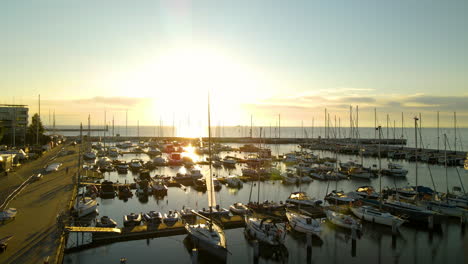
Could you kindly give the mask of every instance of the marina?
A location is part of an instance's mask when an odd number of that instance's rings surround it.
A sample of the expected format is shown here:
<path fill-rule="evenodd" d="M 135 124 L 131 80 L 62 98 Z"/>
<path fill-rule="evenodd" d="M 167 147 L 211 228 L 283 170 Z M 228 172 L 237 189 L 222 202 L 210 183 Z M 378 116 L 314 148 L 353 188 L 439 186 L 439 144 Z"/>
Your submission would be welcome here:
<path fill-rule="evenodd" d="M 449 264 L 468 263 L 468 53 L 468 0 L 439 1 L 309 1 L 194 1 L 188 0 L 86 1 L 0 1 L 1 75 L 0 88 L 0 264 L 127 264 L 144 263 L 237 264 L 334 263 L 347 264 Z"/>

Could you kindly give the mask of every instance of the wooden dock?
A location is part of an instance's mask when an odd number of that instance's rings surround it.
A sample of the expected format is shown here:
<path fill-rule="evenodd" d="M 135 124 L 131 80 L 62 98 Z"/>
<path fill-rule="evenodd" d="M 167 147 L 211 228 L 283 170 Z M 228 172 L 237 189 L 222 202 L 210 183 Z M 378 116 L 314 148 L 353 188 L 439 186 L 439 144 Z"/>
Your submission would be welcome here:
<path fill-rule="evenodd" d="M 179 220 L 179 221 L 172 225 L 167 225 L 163 223 L 156 225 L 140 225 L 132 227 L 114 228 L 81 227 L 73 227 L 75 226 L 66 227 L 65 230 L 69 232 L 82 233 L 91 233 L 92 239 L 90 243 L 72 246 L 65 249 L 65 253 L 75 252 L 90 248 L 92 248 L 107 244 L 123 241 L 137 240 L 150 238 L 163 237 L 186 234 L 185 225 L 184 221 Z M 245 224 L 243 216 L 235 215 L 233 216 L 217 218 L 216 222 L 224 228 L 222 229 L 231 229 L 245 226 Z M 204 224 L 207 222 L 202 219 L 197 219 L 195 224 Z"/>

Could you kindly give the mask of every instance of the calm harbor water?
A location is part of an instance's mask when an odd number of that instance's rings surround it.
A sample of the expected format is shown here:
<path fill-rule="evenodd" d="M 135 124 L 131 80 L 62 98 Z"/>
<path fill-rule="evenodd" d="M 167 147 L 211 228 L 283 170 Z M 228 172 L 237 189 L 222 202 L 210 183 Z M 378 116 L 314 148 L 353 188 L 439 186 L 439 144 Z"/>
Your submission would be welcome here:
<path fill-rule="evenodd" d="M 114 126 L 114 135 L 134 137 L 154 137 L 163 136 L 194 137 L 207 136 L 208 131 L 206 128 L 201 131 L 184 127 L 173 129 L 167 126 L 161 128 L 154 126 L 128 126 L 128 129 L 123 126 Z M 421 140 L 424 148 L 444 149 L 444 133 L 448 136 L 447 149 L 454 149 L 455 136 L 455 132 L 454 128 L 440 128 L 438 133 L 437 128 L 429 127 L 423 127 L 421 131 L 421 135 L 418 135 L 418 144 L 421 148 Z M 281 138 L 309 138 L 326 137 L 324 127 L 281 127 L 280 134 Z M 246 126 L 237 126 L 235 127 L 212 127 L 212 137 L 250 137 L 250 127 Z M 407 127 L 403 129 L 397 127 L 395 131 L 391 128 L 387 129 L 382 126 L 382 139 L 404 138 L 407 139 L 407 146 L 414 147 L 414 127 Z M 456 136 L 457 140 L 456 149 L 461 150 L 468 151 L 468 128 L 457 128 Z M 360 127 L 359 132 L 359 138 L 377 138 L 374 127 Z M 274 138 L 279 136 L 279 129 L 272 127 L 262 127 L 262 137 Z M 336 130 L 336 137 L 341 138 L 350 137 L 350 128 L 342 128 Z M 253 137 L 260 137 L 260 127 L 253 127 Z M 77 136 L 80 132 L 59 132 L 66 136 Z M 91 136 L 104 136 L 104 132 L 92 132 Z M 62 126 L 58 128 L 72 128 L 79 129 L 79 127 L 69 126 Z M 109 125 L 109 131 L 106 135 L 111 135 L 112 129 Z M 335 137 L 332 130 L 329 135 L 331 138 Z M 102 128 L 102 126 L 92 127 L 93 128 Z"/>
<path fill-rule="evenodd" d="M 288 233 L 285 245 L 287 256 L 275 257 L 262 249 L 260 263 L 339 263 L 343 262 L 352 263 L 467 263 L 468 257 L 465 253 L 468 245 L 468 235 L 461 228 L 459 221 L 455 219 L 446 219 L 440 228 L 431 233 L 424 228 L 404 225 L 401 229 L 401 233 L 396 239 L 396 243 L 392 244 L 391 228 L 365 223 L 363 234 L 357 241 L 356 250 L 352 252 L 352 246 L 350 232 L 333 226 L 325 222 L 322 239 L 314 238 L 311 258 L 307 258 L 306 237 L 293 233 Z M 170 262 L 190 263 L 190 254 L 184 243 L 186 235 L 115 243 L 66 255 L 63 263 L 118 263 L 121 257 L 127 258 L 127 263 L 146 263 L 151 262 L 166 263 Z M 170 187 L 167 196 L 161 199 L 151 196 L 146 200 L 140 200 L 135 196 L 127 201 L 116 199 L 99 199 L 99 216 L 107 215 L 116 220 L 119 226 L 123 226 L 123 215 L 133 212 L 138 213 L 152 210 L 164 212 L 185 207 L 200 209 L 207 206 L 206 193 L 198 192 L 191 188 L 183 189 Z M 364 185 L 371 185 L 378 189 L 379 179 L 375 178 L 369 181 L 363 180 L 347 180 L 336 182 L 316 181 L 300 186 L 285 186 L 279 181 L 269 181 L 260 183 L 260 200 L 284 201 L 291 192 L 301 189 L 314 197 L 323 198 L 329 190 L 337 188 L 348 192 Z M 229 252 L 227 263 L 253 263 L 253 248 L 245 239 L 242 228 L 226 230 L 226 235 Z M 218 203 L 225 208 L 236 202 L 248 202 L 252 183 L 253 185 L 252 200 L 257 201 L 257 183 L 247 182 L 241 190 L 230 189 L 225 186 L 216 194 Z M 445 178 L 445 167 L 437 165 L 419 164 L 418 184 L 433 187 L 429 174 L 433 175 L 436 189 L 444 192 L 447 188 Z M 402 186 L 415 183 L 415 162 L 399 161 L 409 172 L 406 179 L 396 181 L 392 178 L 383 176 L 381 186 Z M 450 191 L 453 186 L 461 186 L 459 175 L 464 186 L 468 186 L 468 173 L 462 169 L 452 167 L 448 169 Z M 116 172 L 105 173 L 105 179 L 122 182 L 134 182 L 132 173 L 121 175 Z M 162 167 L 152 172 L 152 177 L 156 174 L 174 175 L 183 168 Z M 285 153 L 298 148 L 294 145 L 276 145 L 271 147 L 273 154 Z M 241 173 L 239 164 L 235 170 L 218 169 L 213 172 L 217 175 L 224 176 Z M 145 154 L 127 154 L 120 158 L 128 161 L 134 158 L 149 159 Z M 369 166 L 379 163 L 376 158 L 364 158 L 364 165 Z M 338 155 L 340 161 L 357 160 L 358 156 Z M 244 156 L 244 153 L 232 152 L 222 152 L 220 156 L 231 155 Z M 315 151 L 318 155 L 333 157 L 334 153 Z M 202 172 L 207 176 L 208 166 L 201 166 Z M 200 263 L 211 263 L 209 259 L 200 258 Z M 76 237 L 72 235 L 69 242 L 76 242 Z M 386 168 L 387 160 L 382 160 L 382 166 Z"/>

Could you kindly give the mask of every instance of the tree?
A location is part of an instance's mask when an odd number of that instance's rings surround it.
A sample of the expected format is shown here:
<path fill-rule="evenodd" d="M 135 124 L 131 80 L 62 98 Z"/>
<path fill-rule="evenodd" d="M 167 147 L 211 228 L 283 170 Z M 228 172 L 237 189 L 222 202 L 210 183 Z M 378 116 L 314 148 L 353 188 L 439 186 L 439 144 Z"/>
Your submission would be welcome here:
<path fill-rule="evenodd" d="M 31 144 L 35 144 L 37 142 L 37 138 L 39 135 L 39 143 L 42 144 L 47 143 L 48 137 L 44 135 L 44 128 L 38 114 L 36 114 L 38 113 L 34 114 L 32 118 L 31 123 L 28 128 L 27 133 L 28 142 Z"/>

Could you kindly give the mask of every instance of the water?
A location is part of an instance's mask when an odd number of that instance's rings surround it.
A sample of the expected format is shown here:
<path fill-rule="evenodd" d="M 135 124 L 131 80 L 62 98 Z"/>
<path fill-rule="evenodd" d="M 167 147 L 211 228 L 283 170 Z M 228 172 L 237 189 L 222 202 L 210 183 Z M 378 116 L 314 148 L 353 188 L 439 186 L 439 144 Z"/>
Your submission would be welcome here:
<path fill-rule="evenodd" d="M 365 223 L 363 236 L 357 240 L 356 252 L 352 252 L 350 232 L 325 223 L 322 242 L 314 237 L 311 262 L 339 263 L 343 262 L 356 263 L 378 262 L 385 263 L 462 263 L 467 261 L 464 252 L 468 235 L 462 232 L 458 220 L 452 219 L 443 222 L 440 230 L 431 234 L 424 228 L 419 229 L 409 226 L 402 226 L 401 235 L 396 238 L 396 246 L 392 247 L 391 228 Z M 146 263 L 152 261 L 160 263 L 176 262 L 181 263 L 190 263 L 190 254 L 183 242 L 186 235 L 116 243 L 66 255 L 64 263 L 117 263 L 121 257 L 126 257 L 129 263 Z M 140 201 L 136 196 L 126 201 L 115 199 L 98 199 L 100 216 L 107 215 L 117 221 L 119 226 L 123 226 L 123 215 L 133 212 L 146 212 L 152 210 L 164 212 L 176 209 L 181 209 L 183 205 L 195 209 L 207 207 L 207 194 L 189 188 L 185 191 L 179 188 L 170 187 L 166 196 L 160 200 L 152 196 L 146 201 Z M 242 228 L 225 231 L 229 250 L 228 263 L 253 263 L 253 249 L 244 237 Z M 380 180 L 376 178 L 369 181 L 363 180 L 348 180 L 337 182 L 329 182 L 316 181 L 300 187 L 313 197 L 323 198 L 328 191 L 337 188 L 346 191 L 351 191 L 362 185 L 371 185 L 378 189 Z M 281 259 L 261 258 L 259 263 L 307 263 L 306 238 L 300 235 L 288 233 L 285 244 L 289 257 Z M 258 185 L 252 186 L 253 182 L 248 182 L 239 190 L 223 187 L 221 191 L 216 193 L 218 203 L 225 208 L 236 202 L 248 202 L 250 191 L 253 186 L 252 199 L 257 200 Z M 433 187 L 429 173 L 432 172 L 437 191 L 446 191 L 445 167 L 436 165 L 419 164 L 418 184 Z M 282 185 L 279 181 L 267 181 L 260 184 L 260 201 L 269 200 L 284 201 L 292 191 L 297 191 L 299 187 Z M 415 163 L 404 161 L 400 162 L 409 172 L 406 179 L 397 181 L 389 177 L 382 177 L 382 186 L 402 186 L 415 183 Z M 104 174 L 106 179 L 122 182 L 133 182 L 133 174 L 121 175 L 114 172 Z M 461 185 L 456 168 L 448 168 L 449 188 Z M 173 175 L 184 168 L 163 167 L 153 171 L 150 175 L 161 174 Z M 296 149 L 295 145 L 270 146 L 274 154 L 287 152 Z M 239 164 L 235 170 L 215 169 L 215 175 L 226 176 L 232 174 L 240 174 Z M 124 161 L 134 158 L 149 159 L 145 154 L 128 154 L 123 157 Z M 458 168 L 464 186 L 468 186 L 467 172 Z M 358 156 L 338 155 L 340 161 L 355 160 Z M 378 162 L 376 158 L 364 158 L 364 165 L 369 166 Z M 317 155 L 333 157 L 333 153 L 315 151 Z M 225 152 L 219 156 L 232 155 L 244 156 L 243 153 Z M 201 166 L 202 172 L 207 176 L 208 166 Z M 211 263 L 209 259 L 201 259 L 200 263 Z M 382 160 L 382 166 L 386 166 L 387 160 Z M 77 239 L 72 235 L 71 240 Z"/>
<path fill-rule="evenodd" d="M 113 133 L 122 136 L 137 137 L 135 136 L 148 137 L 168 136 L 193 137 L 207 136 L 207 128 L 201 129 L 182 127 L 180 129 L 169 127 L 141 126 L 139 128 L 135 126 L 129 126 L 126 130 L 125 126 L 116 126 Z M 453 150 L 455 146 L 455 132 L 453 128 L 439 128 L 439 134 L 437 128 L 427 128 L 423 127 L 421 131 L 421 135 L 418 135 L 418 145 L 427 148 L 437 149 L 436 148 L 444 149 L 444 134 L 447 134 L 447 149 Z M 324 127 L 306 127 L 303 129 L 300 127 L 282 127 L 279 135 L 279 129 L 272 127 L 262 127 L 262 137 L 273 138 L 281 136 L 281 138 L 309 138 L 326 137 Z M 244 126 L 237 126 L 235 127 L 212 127 L 212 137 L 250 137 L 250 127 Z M 394 133 L 393 128 L 389 128 L 387 134 L 387 129 L 382 127 L 382 139 L 404 138 L 407 139 L 407 146 L 414 147 L 415 141 L 414 128 L 396 128 Z M 457 128 L 457 142 L 456 146 L 457 150 L 461 150 L 468 151 L 468 128 Z M 359 128 L 359 138 L 379 138 L 375 133 L 375 129 L 371 127 Z M 341 138 L 350 137 L 350 132 L 349 128 L 336 129 L 336 133 L 330 131 L 329 137 L 334 137 Z M 260 137 L 260 127 L 253 127 L 252 137 Z M 63 132 L 62 134 L 66 136 L 77 136 L 80 132 Z M 91 136 L 104 136 L 104 132 L 93 132 Z M 61 126 L 60 128 L 72 128 L 79 129 L 78 127 L 68 126 Z M 107 135 L 111 135 L 112 131 L 110 126 Z"/>

